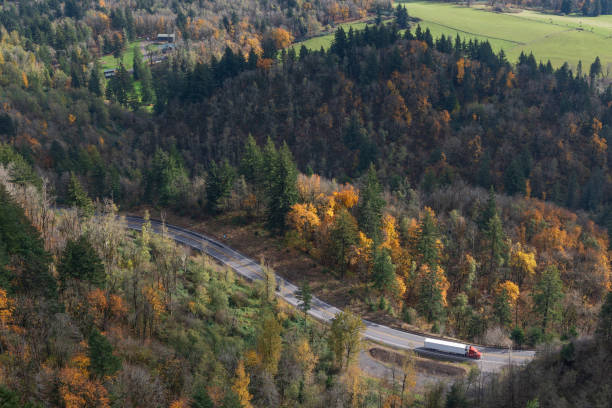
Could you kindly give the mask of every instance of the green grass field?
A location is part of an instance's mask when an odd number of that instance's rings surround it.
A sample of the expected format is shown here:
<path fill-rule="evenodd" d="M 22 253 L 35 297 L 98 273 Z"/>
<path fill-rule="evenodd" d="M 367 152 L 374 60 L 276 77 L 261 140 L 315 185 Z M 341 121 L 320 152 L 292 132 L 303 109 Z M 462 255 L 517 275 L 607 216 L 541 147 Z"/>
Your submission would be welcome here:
<path fill-rule="evenodd" d="M 469 7 L 445 3 L 421 2 L 403 2 L 411 16 L 420 18 L 422 28 L 429 27 L 434 36 L 444 34 L 454 36 L 458 33 L 467 38 L 489 39 L 495 49 L 504 49 L 510 61 L 515 62 L 521 52 L 533 52 L 537 59 L 544 61 L 550 59 L 554 66 L 560 66 L 566 61 L 574 68 L 580 59 L 587 68 L 596 56 L 600 57 L 605 71 L 608 64 L 612 64 L 612 16 L 586 17 L 576 15 L 564 16 L 540 13 L 532 10 L 525 10 L 515 13 L 495 13 L 484 10 L 482 6 Z"/>
<path fill-rule="evenodd" d="M 470 8 L 462 5 L 432 2 L 403 2 L 411 16 L 421 19 L 420 25 L 423 29 L 429 28 L 435 39 L 443 34 L 454 38 L 457 34 L 466 39 L 488 40 L 496 51 L 503 49 L 511 62 L 515 62 L 521 52 L 533 52 L 537 60 L 545 62 L 550 59 L 553 65 L 557 67 L 567 61 L 574 69 L 581 59 L 586 70 L 597 55 L 601 58 L 603 69 L 612 68 L 612 15 L 593 17 L 585 17 L 577 15 L 565 16 L 541 13 L 529 9 L 514 13 L 497 13 L 486 11 L 483 5 L 477 4 Z M 298 48 L 304 45 L 311 49 L 328 48 L 333 39 L 333 35 L 325 35 L 294 44 Z M 352 23 L 354 29 L 365 27 L 365 23 Z M 351 23 L 343 25 L 347 30 Z"/>
<path fill-rule="evenodd" d="M 306 46 L 309 50 L 319 50 L 322 46 L 325 50 L 330 47 L 334 38 L 334 34 L 330 34 L 326 35 L 323 35 L 311 38 L 307 40 L 295 43 L 290 47 L 295 48 L 296 52 L 298 52 L 302 45 Z M 365 28 L 367 24 L 366 22 L 351 22 L 349 23 L 338 24 L 337 28 L 341 27 L 347 32 L 351 27 L 355 30 L 361 30 Z"/>
<path fill-rule="evenodd" d="M 129 70 L 133 68 L 133 64 L 134 46 L 140 46 L 141 41 L 133 41 L 128 44 L 123 55 L 123 61 L 125 68 Z M 117 68 L 120 60 L 118 60 L 112 55 L 104 55 L 99 60 L 102 70 Z"/>

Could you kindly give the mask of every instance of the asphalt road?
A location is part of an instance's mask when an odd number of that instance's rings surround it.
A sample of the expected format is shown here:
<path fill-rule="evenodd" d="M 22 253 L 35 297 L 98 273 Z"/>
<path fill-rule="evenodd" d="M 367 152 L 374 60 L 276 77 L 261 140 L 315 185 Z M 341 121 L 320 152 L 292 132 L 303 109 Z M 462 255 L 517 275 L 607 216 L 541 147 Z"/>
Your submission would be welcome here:
<path fill-rule="evenodd" d="M 425 356 L 475 362 L 483 372 L 496 372 L 509 363 L 516 364 L 524 364 L 534 357 L 534 351 L 511 351 L 504 349 L 477 347 L 482 353 L 482 358 L 478 360 L 438 353 L 423 349 L 425 336 L 395 329 L 364 320 L 366 328 L 362 335 L 368 339 L 398 349 L 411 349 Z M 251 281 L 263 279 L 264 274 L 260 264 L 214 239 L 180 227 L 166 224 L 167 234 L 177 242 L 205 253 L 221 263 L 230 267 L 238 274 Z M 322 321 L 328 322 L 341 310 L 313 296 L 312 306 L 308 314 Z M 298 290 L 297 286 L 277 275 L 276 277 L 278 288 L 277 295 L 287 302 L 295 306 L 299 304 L 296 294 Z M 128 229 L 141 230 L 144 221 L 141 217 L 126 216 Z M 160 232 L 162 228 L 162 223 L 151 220 L 152 229 L 156 232 Z"/>

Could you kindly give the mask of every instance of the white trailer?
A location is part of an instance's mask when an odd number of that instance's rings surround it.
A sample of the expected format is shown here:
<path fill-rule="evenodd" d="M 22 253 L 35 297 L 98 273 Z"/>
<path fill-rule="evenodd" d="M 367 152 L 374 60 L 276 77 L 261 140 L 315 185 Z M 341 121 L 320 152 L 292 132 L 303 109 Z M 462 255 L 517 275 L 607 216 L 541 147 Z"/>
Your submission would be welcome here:
<path fill-rule="evenodd" d="M 478 359 L 481 357 L 481 353 L 477 349 L 471 345 L 448 341 L 430 338 L 426 338 L 424 342 L 424 348 L 440 352 L 448 353 L 457 355 L 461 355 L 466 357 Z"/>

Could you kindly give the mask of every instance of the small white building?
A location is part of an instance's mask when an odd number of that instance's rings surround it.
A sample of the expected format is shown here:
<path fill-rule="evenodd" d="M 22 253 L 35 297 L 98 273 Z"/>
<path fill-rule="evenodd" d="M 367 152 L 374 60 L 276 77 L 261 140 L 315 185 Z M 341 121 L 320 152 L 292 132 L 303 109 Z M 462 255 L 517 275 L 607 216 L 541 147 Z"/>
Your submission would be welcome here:
<path fill-rule="evenodd" d="M 171 43 L 175 42 L 175 34 L 158 34 L 157 37 L 157 41 L 162 42 L 166 42 Z"/>

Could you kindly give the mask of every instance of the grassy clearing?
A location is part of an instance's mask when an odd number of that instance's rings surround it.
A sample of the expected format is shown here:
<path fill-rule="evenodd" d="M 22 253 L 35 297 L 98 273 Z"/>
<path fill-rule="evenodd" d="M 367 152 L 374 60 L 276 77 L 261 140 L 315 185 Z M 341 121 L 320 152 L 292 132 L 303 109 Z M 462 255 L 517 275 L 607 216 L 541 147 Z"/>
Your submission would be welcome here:
<path fill-rule="evenodd" d="M 530 10 L 525 10 L 514 13 L 496 13 L 485 10 L 483 5 L 476 5 L 470 8 L 462 5 L 421 1 L 403 3 L 411 16 L 421 19 L 420 25 L 424 29 L 429 28 L 435 39 L 443 34 L 454 38 L 457 34 L 466 39 L 488 40 L 496 51 L 503 49 L 511 62 L 516 62 L 521 52 L 533 52 L 537 59 L 545 62 L 550 59 L 553 65 L 557 67 L 567 61 L 574 69 L 581 60 L 586 70 L 597 55 L 601 58 L 604 71 L 608 69 L 612 70 L 612 15 L 589 17 L 574 15 L 565 16 L 542 13 Z M 293 44 L 297 51 L 303 45 L 310 49 L 328 48 L 333 40 L 333 34 L 328 34 Z M 346 31 L 351 27 L 355 29 L 363 29 L 367 23 L 361 22 L 341 24 Z"/>
<path fill-rule="evenodd" d="M 490 41 L 494 49 L 504 49 L 510 61 L 515 62 L 521 52 L 533 52 L 537 59 L 544 61 L 550 59 L 554 66 L 560 66 L 566 61 L 574 68 L 580 59 L 587 68 L 596 56 L 600 56 L 604 70 L 609 64 L 612 69 L 612 16 L 586 17 L 575 15 L 565 16 L 555 15 L 526 10 L 514 13 L 495 13 L 486 11 L 481 4 L 471 8 L 460 5 L 444 3 L 422 2 L 403 2 L 411 16 L 421 18 L 421 27 L 430 28 L 435 38 L 442 34 L 454 36 L 459 35 L 466 38 L 486 39 Z"/>
<path fill-rule="evenodd" d="M 122 56 L 123 63 L 125 67 L 129 70 L 133 68 L 134 47 L 140 47 L 141 41 L 131 41 L 127 46 L 125 51 Z M 118 68 L 120 60 L 116 59 L 113 55 L 104 55 L 99 60 L 102 70 Z"/>
<path fill-rule="evenodd" d="M 311 50 L 318 50 L 322 47 L 327 50 L 331 45 L 335 34 L 328 34 L 315 37 L 299 42 L 295 43 L 290 47 L 295 49 L 298 53 L 302 45 Z M 350 28 L 354 30 L 361 30 L 365 28 L 368 23 L 363 21 L 359 21 L 357 22 L 352 22 L 340 24 L 336 27 L 338 28 L 342 27 L 347 33 Z"/>

